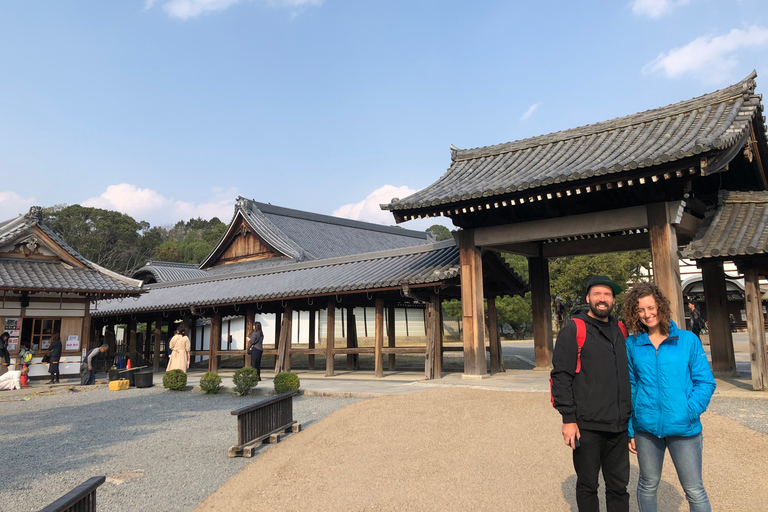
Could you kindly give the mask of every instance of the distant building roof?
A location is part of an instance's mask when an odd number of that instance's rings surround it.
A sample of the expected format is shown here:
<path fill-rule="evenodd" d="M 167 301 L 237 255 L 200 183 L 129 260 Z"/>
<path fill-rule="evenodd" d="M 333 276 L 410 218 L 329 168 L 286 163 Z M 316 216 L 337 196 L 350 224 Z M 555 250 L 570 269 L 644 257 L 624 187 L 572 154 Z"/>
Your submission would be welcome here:
<path fill-rule="evenodd" d="M 605 174 L 623 173 L 674 162 L 697 155 L 725 150 L 743 143 L 753 121 L 758 121 L 764 138 L 765 128 L 761 116 L 761 95 L 754 93 L 756 72 L 736 84 L 709 94 L 671 105 L 599 123 L 499 145 L 463 150 L 452 148 L 452 162 L 447 172 L 433 184 L 403 199 L 395 199 L 381 207 L 393 212 L 398 222 L 422 215 L 431 216 L 443 214 L 449 216 L 457 213 L 450 208 L 459 204 L 484 206 L 506 195 L 525 192 L 542 194 L 548 186 L 568 182 L 576 182 Z"/>
<path fill-rule="evenodd" d="M 699 260 L 711 258 L 728 259 L 741 256 L 764 255 L 768 252 L 768 191 L 737 192 L 733 191 L 721 191 L 717 207 L 708 211 L 702 224 L 693 241 L 680 251 L 681 257 Z"/>
<path fill-rule="evenodd" d="M 121 275 L 100 266 L 86 259 L 66 243 L 54 232 L 43 223 L 41 207 L 32 207 L 28 213 L 0 223 L 0 289 L 15 290 L 64 291 L 82 293 L 103 293 L 113 295 L 125 295 L 141 293 L 141 282 Z"/>
<path fill-rule="evenodd" d="M 136 270 L 133 274 L 134 279 L 140 279 L 145 283 L 176 281 L 196 278 L 208 275 L 206 271 L 200 270 L 198 264 L 192 264 L 149 260 L 143 267 Z"/>

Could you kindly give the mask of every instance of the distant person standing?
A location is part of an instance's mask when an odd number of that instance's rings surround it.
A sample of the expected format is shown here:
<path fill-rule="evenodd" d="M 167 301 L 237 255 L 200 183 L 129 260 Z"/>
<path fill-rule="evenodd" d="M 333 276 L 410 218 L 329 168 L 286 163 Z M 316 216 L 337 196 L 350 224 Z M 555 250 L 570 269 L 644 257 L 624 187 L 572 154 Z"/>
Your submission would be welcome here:
<path fill-rule="evenodd" d="M 729 316 L 729 320 L 731 332 L 736 332 L 736 320 L 733 314 L 730 314 Z"/>
<path fill-rule="evenodd" d="M 254 323 L 254 328 L 249 337 L 248 344 L 248 350 L 251 355 L 251 365 L 256 371 L 260 379 L 260 367 L 263 350 L 263 341 L 264 337 L 261 324 L 259 321 Z"/>
<path fill-rule="evenodd" d="M 0 357 L 2 360 L 0 363 L 4 363 L 4 365 L 0 366 L 0 374 L 2 374 L 9 369 L 10 361 L 10 355 L 7 346 L 10 335 L 8 332 L 3 332 L 0 336 Z"/>
<path fill-rule="evenodd" d="M 49 349 L 49 372 L 51 376 L 50 380 L 47 384 L 59 383 L 59 378 L 60 374 L 59 367 L 59 363 L 62 351 L 62 344 L 59 333 L 54 333 L 52 336 L 51 343 Z"/>
<path fill-rule="evenodd" d="M 700 312 L 693 302 L 689 302 L 688 305 L 690 313 L 691 331 L 698 337 L 700 337 L 700 333 L 704 326 L 704 322 Z"/>
<path fill-rule="evenodd" d="M 191 346 L 189 338 L 186 335 L 185 327 L 179 327 L 176 331 L 176 333 L 170 341 L 169 346 L 172 352 L 167 366 L 166 371 L 177 369 L 184 371 L 186 374 L 189 364 L 189 358 Z"/>

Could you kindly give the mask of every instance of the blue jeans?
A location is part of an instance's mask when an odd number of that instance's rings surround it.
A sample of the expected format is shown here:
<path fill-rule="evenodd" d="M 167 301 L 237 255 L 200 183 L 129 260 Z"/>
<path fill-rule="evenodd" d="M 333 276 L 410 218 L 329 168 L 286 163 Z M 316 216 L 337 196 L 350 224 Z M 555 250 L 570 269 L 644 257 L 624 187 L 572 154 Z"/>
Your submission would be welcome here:
<path fill-rule="evenodd" d="M 691 512 L 711 512 L 711 506 L 706 492 L 703 485 L 702 472 L 702 433 L 689 437 L 671 436 L 662 439 L 644 432 L 636 431 L 635 441 L 640 472 L 637 493 L 638 504 L 640 512 L 657 512 L 657 492 L 660 481 L 665 451 L 668 449 L 690 508 Z"/>

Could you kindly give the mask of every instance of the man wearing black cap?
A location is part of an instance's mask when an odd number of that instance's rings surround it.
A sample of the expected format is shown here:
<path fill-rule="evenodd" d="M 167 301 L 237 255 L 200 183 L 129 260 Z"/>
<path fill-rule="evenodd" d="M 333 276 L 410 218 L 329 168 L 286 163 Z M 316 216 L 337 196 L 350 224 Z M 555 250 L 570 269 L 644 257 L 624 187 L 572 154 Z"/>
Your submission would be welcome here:
<path fill-rule="evenodd" d="M 565 444 L 572 448 L 574 468 L 577 474 L 576 494 L 579 511 L 598 511 L 598 476 L 601 469 L 604 477 L 607 508 L 608 512 L 629 511 L 629 496 L 626 490 L 629 478 L 628 423 L 631 411 L 631 396 L 625 340 L 627 330 L 610 314 L 615 304 L 615 296 L 622 292 L 621 287 L 606 276 L 593 276 L 587 283 L 587 301 L 589 309 L 576 315 L 559 333 L 554 350 L 551 376 L 553 405 L 561 413 L 563 420 L 562 432 Z"/>

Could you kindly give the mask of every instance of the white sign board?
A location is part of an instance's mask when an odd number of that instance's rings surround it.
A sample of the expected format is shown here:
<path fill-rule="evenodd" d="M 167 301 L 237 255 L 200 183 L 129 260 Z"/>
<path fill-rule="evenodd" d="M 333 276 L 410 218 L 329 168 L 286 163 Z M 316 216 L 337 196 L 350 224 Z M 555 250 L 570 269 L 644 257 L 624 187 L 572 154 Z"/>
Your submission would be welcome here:
<path fill-rule="evenodd" d="M 76 335 L 69 335 L 66 341 L 65 348 L 65 350 L 77 350 L 80 348 L 79 345 L 79 337 Z"/>

